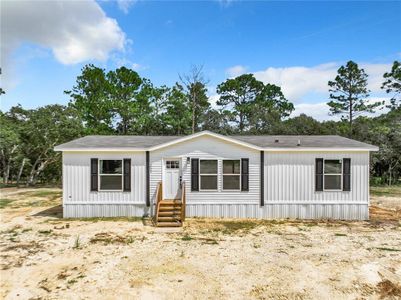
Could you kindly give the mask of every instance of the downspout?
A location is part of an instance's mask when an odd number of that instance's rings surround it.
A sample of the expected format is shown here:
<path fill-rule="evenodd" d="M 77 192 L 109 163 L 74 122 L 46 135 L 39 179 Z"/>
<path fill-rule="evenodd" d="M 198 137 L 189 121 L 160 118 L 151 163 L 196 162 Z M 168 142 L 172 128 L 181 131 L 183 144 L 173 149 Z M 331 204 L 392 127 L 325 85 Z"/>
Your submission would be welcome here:
<path fill-rule="evenodd" d="M 264 151 L 260 151 L 260 206 L 263 207 L 264 205 Z"/>
<path fill-rule="evenodd" d="M 149 151 L 146 151 L 146 206 L 149 207 L 150 207 L 150 161 L 150 155 Z"/>

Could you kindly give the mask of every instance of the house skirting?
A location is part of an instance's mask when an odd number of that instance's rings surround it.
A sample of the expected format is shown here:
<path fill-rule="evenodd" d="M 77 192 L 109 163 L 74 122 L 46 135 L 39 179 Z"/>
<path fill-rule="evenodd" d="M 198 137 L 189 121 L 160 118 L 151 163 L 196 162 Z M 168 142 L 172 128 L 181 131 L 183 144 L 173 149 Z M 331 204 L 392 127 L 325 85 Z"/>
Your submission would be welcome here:
<path fill-rule="evenodd" d="M 298 219 L 328 219 L 351 220 L 365 220 L 369 219 L 369 211 L 368 204 L 266 204 L 262 208 L 260 205 L 248 204 L 195 204 L 187 205 L 186 214 L 189 217 L 197 216 L 198 217 L 251 218 L 262 219 L 281 219 L 285 218 Z"/>
<path fill-rule="evenodd" d="M 266 204 L 262 207 L 256 204 L 186 204 L 186 217 L 235 218 L 275 219 L 291 218 L 292 219 L 328 219 L 351 220 L 365 220 L 369 219 L 369 211 L 368 204 Z M 63 204 L 63 218 L 110 217 L 141 217 L 145 215 L 152 215 L 151 207 L 148 207 L 144 204 L 86 204 Z"/>
<path fill-rule="evenodd" d="M 144 204 L 89 204 L 63 204 L 63 218 L 79 218 L 102 217 L 142 217 L 145 215 L 149 214 L 149 208 Z"/>

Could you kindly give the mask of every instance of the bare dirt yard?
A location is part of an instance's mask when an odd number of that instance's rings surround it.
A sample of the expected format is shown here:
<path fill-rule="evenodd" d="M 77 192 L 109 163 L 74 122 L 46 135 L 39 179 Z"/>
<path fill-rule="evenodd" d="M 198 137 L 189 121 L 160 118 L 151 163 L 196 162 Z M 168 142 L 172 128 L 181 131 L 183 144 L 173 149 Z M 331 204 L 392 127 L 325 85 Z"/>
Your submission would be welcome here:
<path fill-rule="evenodd" d="M 7 188 L 1 190 L 0 210 L 1 218 L 0 232 L 1 270 L 0 298 L 7 299 L 202 299 L 206 298 L 239 299 L 401 299 L 401 188 L 390 192 L 385 189 L 372 191 L 371 220 L 366 222 L 276 220 L 269 221 L 237 220 L 187 219 L 183 228 L 164 230 L 150 226 L 149 220 L 130 218 L 75 220 L 61 218 L 61 191 L 57 189 L 21 189 Z"/>

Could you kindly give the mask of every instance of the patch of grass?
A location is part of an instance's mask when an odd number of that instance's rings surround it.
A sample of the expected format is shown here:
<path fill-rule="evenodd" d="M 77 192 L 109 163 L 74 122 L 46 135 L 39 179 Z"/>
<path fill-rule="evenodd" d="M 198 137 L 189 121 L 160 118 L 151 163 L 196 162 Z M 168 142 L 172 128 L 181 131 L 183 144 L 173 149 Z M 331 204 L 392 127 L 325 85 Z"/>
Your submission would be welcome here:
<path fill-rule="evenodd" d="M 25 228 L 20 232 L 24 233 L 27 232 L 32 231 L 32 228 Z"/>
<path fill-rule="evenodd" d="M 51 230 L 39 230 L 38 232 L 39 234 L 48 235 L 52 234 L 53 231 Z"/>
<path fill-rule="evenodd" d="M 135 240 L 132 236 L 126 237 L 112 234 L 112 233 L 103 232 L 101 233 L 94 234 L 96 235 L 90 239 L 90 243 L 101 243 L 105 245 L 112 244 L 129 244 L 134 242 Z"/>
<path fill-rule="evenodd" d="M 255 220 L 220 220 L 209 223 L 208 225 L 212 225 L 209 227 L 209 231 L 214 232 L 219 232 L 223 234 L 229 235 L 238 233 L 240 232 L 247 233 L 253 229 L 263 224 L 263 222 Z"/>
<path fill-rule="evenodd" d="M 0 209 L 2 209 L 8 206 L 10 206 L 8 205 L 14 201 L 10 199 L 9 199 L 0 199 Z"/>
<path fill-rule="evenodd" d="M 187 234 L 185 235 L 180 239 L 184 241 L 190 241 L 194 239 L 189 235 Z"/>
<path fill-rule="evenodd" d="M 29 192 L 24 193 L 25 195 L 33 197 L 43 197 L 56 198 L 60 198 L 62 194 L 62 192 L 61 191 L 47 190 L 39 190 L 35 191 Z"/>
<path fill-rule="evenodd" d="M 399 249 L 390 248 L 386 247 L 375 247 L 374 249 L 385 251 L 400 252 L 401 252 L 401 250 Z"/>
<path fill-rule="evenodd" d="M 335 233 L 335 236 L 339 236 L 337 237 L 343 236 L 347 236 L 347 234 L 341 233 Z"/>
<path fill-rule="evenodd" d="M 394 185 L 392 186 L 372 186 L 370 187 L 370 191 L 371 195 L 376 196 L 398 197 L 401 197 L 401 185 Z"/>
<path fill-rule="evenodd" d="M 77 280 L 75 279 L 71 279 L 66 282 L 68 283 L 66 284 L 71 285 L 77 282 Z"/>

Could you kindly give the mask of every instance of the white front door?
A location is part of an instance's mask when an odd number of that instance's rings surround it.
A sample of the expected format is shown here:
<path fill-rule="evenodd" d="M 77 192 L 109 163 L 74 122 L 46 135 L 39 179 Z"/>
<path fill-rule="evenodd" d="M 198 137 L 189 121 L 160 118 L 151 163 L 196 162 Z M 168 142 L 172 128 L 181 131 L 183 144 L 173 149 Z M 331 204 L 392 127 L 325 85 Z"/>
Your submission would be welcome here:
<path fill-rule="evenodd" d="M 176 199 L 180 198 L 180 159 L 165 159 L 164 161 L 163 192 L 163 199 Z"/>

